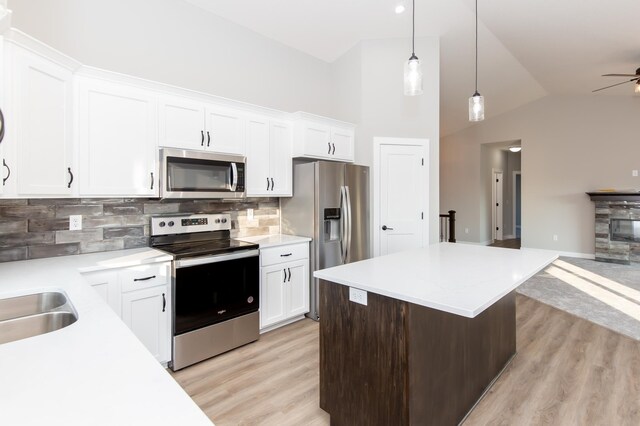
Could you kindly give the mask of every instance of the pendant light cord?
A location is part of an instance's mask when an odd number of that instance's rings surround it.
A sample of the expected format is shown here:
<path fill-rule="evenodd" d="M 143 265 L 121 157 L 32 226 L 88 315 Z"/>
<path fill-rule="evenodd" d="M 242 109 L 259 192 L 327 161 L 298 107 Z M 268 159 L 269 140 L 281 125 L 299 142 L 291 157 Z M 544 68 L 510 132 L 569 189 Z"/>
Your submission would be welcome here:
<path fill-rule="evenodd" d="M 477 89 L 478 85 L 478 0 L 476 0 L 475 3 L 476 8 L 475 12 L 475 68 L 475 92 L 477 95 L 478 91 Z"/>
<path fill-rule="evenodd" d="M 415 56 L 415 0 L 413 0 L 412 13 L 412 56 Z"/>

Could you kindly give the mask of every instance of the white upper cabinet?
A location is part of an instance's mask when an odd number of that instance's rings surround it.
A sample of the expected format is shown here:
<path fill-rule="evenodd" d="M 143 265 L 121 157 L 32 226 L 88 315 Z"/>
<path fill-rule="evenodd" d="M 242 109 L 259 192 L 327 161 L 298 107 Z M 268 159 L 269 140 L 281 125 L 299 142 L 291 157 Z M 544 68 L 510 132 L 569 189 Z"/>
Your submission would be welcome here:
<path fill-rule="evenodd" d="M 292 171 L 291 150 L 292 136 L 290 123 L 282 121 L 271 120 L 260 117 L 252 117 L 247 120 L 246 132 L 247 152 L 247 196 L 253 197 L 268 196 L 292 196 Z"/>
<path fill-rule="evenodd" d="M 6 139 L 6 126 L 5 128 L 7 98 L 5 94 L 4 85 L 5 78 L 4 67 L 4 41 L 2 36 L 0 36 L 0 197 L 5 191 L 5 187 L 9 177 L 10 168 L 7 164 L 5 154 Z"/>
<path fill-rule="evenodd" d="M 354 162 L 354 126 L 351 124 L 327 118 L 305 113 L 299 112 L 291 115 L 295 121 L 295 133 L 293 151 L 293 157 L 299 157 L 325 159 L 337 161 Z"/>
<path fill-rule="evenodd" d="M 14 161 L 15 167 L 12 171 L 16 184 L 15 191 L 17 196 L 67 196 L 77 193 L 77 172 L 74 162 L 73 109 L 73 74 L 71 70 L 53 61 L 18 46 L 12 44 L 7 46 L 11 65 L 10 75 L 11 79 L 9 105 L 12 129 L 10 138 L 14 148 Z"/>
<path fill-rule="evenodd" d="M 154 92 L 149 91 L 118 83 L 114 83 L 91 77 L 78 77 L 79 114 L 79 155 L 81 178 L 80 194 L 86 196 L 158 196 L 158 190 L 156 165 L 157 149 L 157 98 Z"/>
<path fill-rule="evenodd" d="M 193 102 L 183 98 L 171 97 L 161 97 L 159 104 L 159 146 L 187 149 L 205 149 L 205 116 L 204 105 L 197 102 Z"/>
<path fill-rule="evenodd" d="M 165 147 L 204 150 L 221 153 L 241 155 L 245 155 L 244 126 L 244 119 L 241 113 L 230 108 L 226 108 L 200 102 L 186 98 L 172 97 L 161 97 L 159 104 L 159 145 Z"/>

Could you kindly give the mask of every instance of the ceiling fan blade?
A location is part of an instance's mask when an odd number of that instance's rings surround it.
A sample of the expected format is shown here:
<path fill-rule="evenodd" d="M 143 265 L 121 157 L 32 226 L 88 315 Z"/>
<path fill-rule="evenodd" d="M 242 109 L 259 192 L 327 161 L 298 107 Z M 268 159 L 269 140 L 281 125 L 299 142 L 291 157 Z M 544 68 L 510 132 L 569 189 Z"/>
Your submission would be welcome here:
<path fill-rule="evenodd" d="M 636 74 L 604 74 L 606 75 L 601 75 L 604 76 L 622 77 L 640 77 L 640 75 Z"/>
<path fill-rule="evenodd" d="M 635 77 L 637 78 L 630 79 L 630 80 L 615 84 L 597 89 L 592 91 L 593 92 L 591 93 L 596 92 L 610 88 L 620 85 L 640 80 L 640 77 Z"/>

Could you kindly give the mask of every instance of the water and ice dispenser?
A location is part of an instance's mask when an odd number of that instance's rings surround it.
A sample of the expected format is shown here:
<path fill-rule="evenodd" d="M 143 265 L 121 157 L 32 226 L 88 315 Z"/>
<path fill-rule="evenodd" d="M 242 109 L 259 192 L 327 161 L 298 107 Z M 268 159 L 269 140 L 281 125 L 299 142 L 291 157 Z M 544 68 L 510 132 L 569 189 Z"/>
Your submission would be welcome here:
<path fill-rule="evenodd" d="M 324 208 L 324 242 L 336 241 L 340 241 L 340 228 L 341 208 Z"/>

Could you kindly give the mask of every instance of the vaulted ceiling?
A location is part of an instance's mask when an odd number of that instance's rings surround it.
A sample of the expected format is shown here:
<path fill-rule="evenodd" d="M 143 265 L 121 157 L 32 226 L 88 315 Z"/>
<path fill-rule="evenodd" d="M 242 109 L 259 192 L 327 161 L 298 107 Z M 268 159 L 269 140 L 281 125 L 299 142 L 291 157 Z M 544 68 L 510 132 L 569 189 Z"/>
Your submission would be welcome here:
<path fill-rule="evenodd" d="M 640 34 L 637 30 L 637 21 L 640 16 L 640 0 L 619 0 L 612 2 L 597 0 L 478 0 L 480 21 L 479 38 L 479 92 L 485 96 L 487 117 L 492 117 L 549 94 L 590 94 L 593 89 L 625 80 L 600 77 L 603 73 L 633 73 L 640 65 Z M 333 62 L 361 40 L 411 36 L 411 1 L 404 0 L 184 0 L 265 36 L 328 62 Z M 467 119 L 467 100 L 474 90 L 474 20 L 475 0 L 416 0 L 416 36 L 439 36 L 441 41 L 440 64 L 441 73 L 440 94 L 441 135 L 447 135 L 470 125 Z M 598 93 L 592 96 L 633 96 L 633 85 L 629 84 Z M 407 10 L 401 15 L 394 14 L 395 6 L 403 1 Z M 417 44 L 415 53 L 420 57 L 420 48 Z"/>

